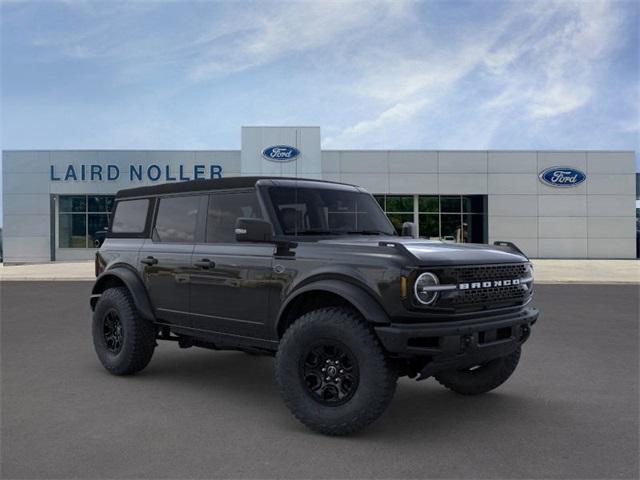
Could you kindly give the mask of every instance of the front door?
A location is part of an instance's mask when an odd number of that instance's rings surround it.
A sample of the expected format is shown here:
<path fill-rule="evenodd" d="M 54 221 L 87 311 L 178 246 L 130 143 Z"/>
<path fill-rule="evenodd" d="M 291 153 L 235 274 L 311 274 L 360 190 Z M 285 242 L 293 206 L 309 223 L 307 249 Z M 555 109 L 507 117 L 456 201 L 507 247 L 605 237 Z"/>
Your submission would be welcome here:
<path fill-rule="evenodd" d="M 219 192 L 210 195 L 206 225 L 206 243 L 196 245 L 192 257 L 192 263 L 198 270 L 191 275 L 191 316 L 195 328 L 216 332 L 258 338 L 267 338 L 267 323 L 269 315 L 269 292 L 271 288 L 274 245 L 258 243 L 237 243 L 235 239 L 235 225 L 237 217 L 254 218 L 262 218 L 262 213 L 257 198 L 255 189 L 245 191 Z"/>
<path fill-rule="evenodd" d="M 191 262 L 195 244 L 198 234 L 198 212 L 206 207 L 206 196 L 200 195 L 164 196 L 159 201 L 151 240 L 146 240 L 140 252 L 139 260 L 143 276 L 156 317 L 163 323 L 189 326 L 189 296 L 191 276 L 194 268 Z"/>

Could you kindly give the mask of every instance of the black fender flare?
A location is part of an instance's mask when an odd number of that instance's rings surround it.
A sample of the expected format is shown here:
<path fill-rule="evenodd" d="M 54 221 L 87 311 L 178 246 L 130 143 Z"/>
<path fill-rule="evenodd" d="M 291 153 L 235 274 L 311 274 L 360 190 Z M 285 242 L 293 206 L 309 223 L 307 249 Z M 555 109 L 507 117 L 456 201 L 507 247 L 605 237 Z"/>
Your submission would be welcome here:
<path fill-rule="evenodd" d="M 110 279 L 116 278 L 126 286 L 130 292 L 137 310 L 144 319 L 151 321 L 155 321 L 155 317 L 144 283 L 138 274 L 129 268 L 122 266 L 116 266 L 105 271 L 97 278 L 91 293 L 91 307 L 93 311 L 100 296 L 104 290 Z"/>
<path fill-rule="evenodd" d="M 389 324 L 390 320 L 388 315 L 379 302 L 369 293 L 362 287 L 353 284 L 343 280 L 333 279 L 325 279 L 308 283 L 292 292 L 283 304 L 278 313 L 276 328 L 279 332 L 283 322 L 286 321 L 286 315 L 287 311 L 294 301 L 302 295 L 312 291 L 322 291 L 331 293 L 340 296 L 353 305 L 363 316 L 367 322 L 378 324 Z"/>

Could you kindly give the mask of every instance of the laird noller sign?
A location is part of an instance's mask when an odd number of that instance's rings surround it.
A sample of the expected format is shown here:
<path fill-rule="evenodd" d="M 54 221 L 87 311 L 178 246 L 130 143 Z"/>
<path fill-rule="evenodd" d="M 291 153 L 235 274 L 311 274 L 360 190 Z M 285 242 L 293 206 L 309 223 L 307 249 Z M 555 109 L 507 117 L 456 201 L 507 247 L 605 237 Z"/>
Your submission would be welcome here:
<path fill-rule="evenodd" d="M 167 182 L 203 179 L 222 178 L 223 169 L 221 165 L 213 164 L 208 165 L 198 164 L 188 167 L 182 165 L 177 165 L 177 171 L 172 169 L 171 165 L 163 165 L 151 164 L 147 165 L 137 164 L 131 164 L 126 167 L 113 164 L 102 165 L 98 164 L 83 164 L 79 165 L 69 164 L 62 168 L 50 164 L 50 181 L 95 181 L 99 182 L 110 181 L 116 181 L 125 177 L 129 182 L 158 181 Z"/>

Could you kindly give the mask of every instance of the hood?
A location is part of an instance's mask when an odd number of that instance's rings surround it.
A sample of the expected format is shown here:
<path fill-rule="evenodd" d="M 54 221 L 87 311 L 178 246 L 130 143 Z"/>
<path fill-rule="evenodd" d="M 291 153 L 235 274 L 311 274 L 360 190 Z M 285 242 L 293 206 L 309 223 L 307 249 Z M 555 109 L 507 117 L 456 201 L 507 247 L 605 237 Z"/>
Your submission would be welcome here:
<path fill-rule="evenodd" d="M 425 266 L 487 264 L 521 263 L 527 261 L 527 257 L 508 247 L 477 244 L 448 243 L 437 240 L 426 240 L 392 236 L 354 236 L 322 240 L 319 243 L 358 246 L 375 246 L 381 248 L 391 248 L 378 246 L 380 242 L 388 242 L 401 245 L 416 259 L 418 264 Z"/>

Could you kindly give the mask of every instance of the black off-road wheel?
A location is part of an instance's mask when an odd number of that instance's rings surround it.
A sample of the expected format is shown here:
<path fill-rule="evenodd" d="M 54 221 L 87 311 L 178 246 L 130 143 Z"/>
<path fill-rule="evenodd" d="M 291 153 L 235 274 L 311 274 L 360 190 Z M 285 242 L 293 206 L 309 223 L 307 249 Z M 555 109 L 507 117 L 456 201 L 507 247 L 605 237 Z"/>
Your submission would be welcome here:
<path fill-rule="evenodd" d="M 519 348 L 510 354 L 470 368 L 440 372 L 434 376 L 437 381 L 445 387 L 457 393 L 464 395 L 476 395 L 488 392 L 502 385 L 514 372 L 518 364 L 522 350 Z"/>
<path fill-rule="evenodd" d="M 117 375 L 129 375 L 140 371 L 145 368 L 151 359 L 156 345 L 156 329 L 154 325 L 139 316 L 128 289 L 122 287 L 106 289 L 100 297 L 95 308 L 92 323 L 92 331 L 94 347 L 98 357 L 103 366 L 111 373 Z"/>
<path fill-rule="evenodd" d="M 312 311 L 300 317 L 286 331 L 281 341 L 276 357 L 276 378 L 282 395 L 286 404 L 296 418 L 312 430 L 326 435 L 346 435 L 362 429 L 377 419 L 387 408 L 395 391 L 398 373 L 385 354 L 370 328 L 366 325 L 358 313 L 346 308 L 332 307 Z"/>

